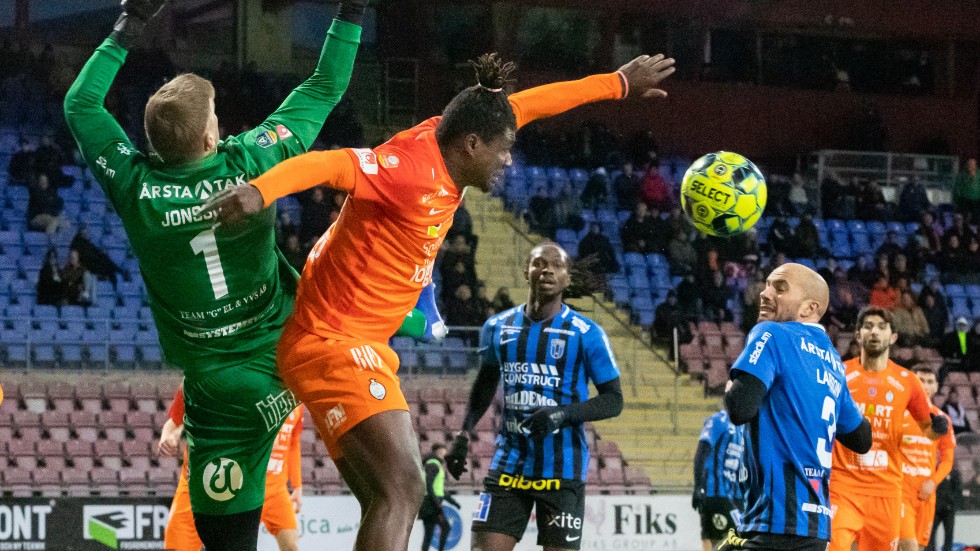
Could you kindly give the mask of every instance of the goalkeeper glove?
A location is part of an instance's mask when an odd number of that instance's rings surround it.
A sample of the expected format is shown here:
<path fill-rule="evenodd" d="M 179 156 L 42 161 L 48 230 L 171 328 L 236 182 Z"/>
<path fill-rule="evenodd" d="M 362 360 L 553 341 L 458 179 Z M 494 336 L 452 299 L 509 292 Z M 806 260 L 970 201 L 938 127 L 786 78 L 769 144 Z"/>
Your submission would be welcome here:
<path fill-rule="evenodd" d="M 168 0 L 121 0 L 122 12 L 114 25 L 112 36 L 120 45 L 127 49 L 131 48 L 135 41 L 142 33 L 148 21 L 157 15 Z"/>
<path fill-rule="evenodd" d="M 534 438 L 540 438 L 555 432 L 563 426 L 565 419 L 565 413 L 560 407 L 554 406 L 546 406 L 532 411 L 530 417 L 523 421 L 522 426 L 528 433 L 529 437 Z"/>
<path fill-rule="evenodd" d="M 469 444 L 469 439 L 463 432 L 455 437 L 450 451 L 445 457 L 448 472 L 452 475 L 455 480 L 459 480 L 460 476 L 467 471 L 466 466 Z"/>
<path fill-rule="evenodd" d="M 932 413 L 930 414 L 931 420 L 931 429 L 939 436 L 946 435 L 949 431 L 949 422 L 945 415 Z"/>
<path fill-rule="evenodd" d="M 439 343 L 444 339 L 448 332 L 448 330 L 438 310 L 435 300 L 435 283 L 429 283 L 422 291 L 415 307 L 425 314 L 426 323 L 425 330 L 422 336 L 425 341 Z"/>

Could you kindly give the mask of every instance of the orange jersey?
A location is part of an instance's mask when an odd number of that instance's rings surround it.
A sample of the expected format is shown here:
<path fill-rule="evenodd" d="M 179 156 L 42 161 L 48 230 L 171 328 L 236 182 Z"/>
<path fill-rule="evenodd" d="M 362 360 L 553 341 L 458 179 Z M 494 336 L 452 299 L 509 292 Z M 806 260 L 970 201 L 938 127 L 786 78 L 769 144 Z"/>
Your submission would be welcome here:
<path fill-rule="evenodd" d="M 953 466 L 953 459 L 956 440 L 952 430 L 935 441 L 925 436 L 919 425 L 907 414 L 904 419 L 900 449 L 903 461 L 903 492 L 907 499 L 917 498 L 923 483 L 928 479 L 932 479 L 937 486 L 950 472 Z M 946 416 L 937 406 L 930 404 L 931 413 Z"/>
<path fill-rule="evenodd" d="M 260 190 L 267 206 L 287 194 L 323 184 L 349 192 L 338 220 L 326 232 L 310 252 L 299 286 L 293 320 L 306 331 L 323 338 L 387 342 L 416 303 L 422 288 L 431 281 L 435 258 L 462 199 L 462 192 L 449 175 L 434 134 L 441 117 L 434 117 L 398 134 L 377 148 L 311 152 L 285 161 L 251 182 Z M 582 104 L 605 99 L 618 99 L 626 95 L 625 78 L 617 72 L 533 88 L 509 97 L 519 127 L 538 118 L 554 115 Z"/>
<path fill-rule="evenodd" d="M 863 369 L 859 357 L 845 362 L 847 385 L 860 412 L 871 422 L 873 442 L 870 452 L 859 455 L 836 442 L 834 446 L 833 467 L 831 474 L 831 488 L 836 493 L 852 493 L 885 497 L 901 497 L 902 473 L 902 459 L 899 448 L 906 409 L 915 421 L 922 423 L 930 420 L 930 405 L 921 383 L 913 373 L 889 360 L 886 369 L 874 374 Z"/>
<path fill-rule="evenodd" d="M 266 474 L 266 490 L 279 486 L 286 486 L 287 479 L 294 489 L 301 486 L 301 438 L 303 427 L 302 405 L 295 408 L 286 418 L 274 442 Z"/>

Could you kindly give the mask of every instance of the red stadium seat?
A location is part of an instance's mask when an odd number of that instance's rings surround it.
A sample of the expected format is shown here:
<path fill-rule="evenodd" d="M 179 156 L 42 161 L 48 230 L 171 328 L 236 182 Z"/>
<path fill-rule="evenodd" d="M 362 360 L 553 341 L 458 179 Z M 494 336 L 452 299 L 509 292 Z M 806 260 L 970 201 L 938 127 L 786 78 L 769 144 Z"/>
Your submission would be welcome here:
<path fill-rule="evenodd" d="M 74 394 L 82 410 L 92 413 L 98 413 L 102 410 L 103 400 L 101 383 L 92 379 L 82 379 L 75 385 Z"/>
<path fill-rule="evenodd" d="M 60 442 L 65 442 L 69 440 L 71 436 L 71 425 L 68 411 L 49 411 L 42 414 L 42 423 L 45 431 L 48 435 L 50 439 Z"/>
<path fill-rule="evenodd" d="M 130 386 L 131 399 L 136 405 L 137 410 L 151 414 L 157 412 L 160 408 L 160 397 L 158 394 L 158 389 L 155 383 L 147 381 L 134 381 Z M 166 397 L 168 404 L 172 395 Z"/>
<path fill-rule="evenodd" d="M 122 454 L 120 442 L 115 440 L 99 440 L 94 443 L 94 455 L 104 468 L 118 471 L 122 466 Z"/>
<path fill-rule="evenodd" d="M 48 400 L 55 410 L 67 413 L 75 410 L 75 403 L 74 388 L 66 382 L 62 381 L 53 381 L 48 383 L 46 388 Z"/>
<path fill-rule="evenodd" d="M 28 380 L 20 385 L 20 391 L 21 399 L 25 406 L 27 411 L 39 414 L 48 409 L 46 404 L 48 404 L 46 386 L 43 382 Z"/>
<path fill-rule="evenodd" d="M 621 464 L 619 467 L 607 468 L 600 469 L 598 472 L 599 478 L 603 485 L 614 485 L 625 486 L 626 480 Z"/>
<path fill-rule="evenodd" d="M 40 440 L 42 436 L 42 427 L 39 414 L 29 410 L 27 411 L 15 411 L 12 415 L 13 423 L 20 438 L 33 442 Z"/>
<path fill-rule="evenodd" d="M 127 432 L 126 429 L 126 418 L 124 412 L 112 411 L 105 411 L 98 415 L 99 424 L 100 428 L 106 439 L 116 442 L 120 442 L 126 439 Z"/>
<path fill-rule="evenodd" d="M 121 382 L 109 382 L 104 385 L 103 390 L 104 399 L 108 402 L 111 411 L 126 412 L 130 411 L 131 398 L 129 385 Z"/>

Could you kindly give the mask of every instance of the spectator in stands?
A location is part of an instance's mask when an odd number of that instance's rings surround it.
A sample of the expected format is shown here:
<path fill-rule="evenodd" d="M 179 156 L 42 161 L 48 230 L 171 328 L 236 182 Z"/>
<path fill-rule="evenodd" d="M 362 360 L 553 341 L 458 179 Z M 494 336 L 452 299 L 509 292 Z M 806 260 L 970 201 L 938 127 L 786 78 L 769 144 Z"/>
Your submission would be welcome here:
<path fill-rule="evenodd" d="M 649 165 L 642 179 L 641 186 L 641 200 L 647 204 L 650 209 L 660 211 L 669 211 L 673 204 L 673 198 L 670 184 L 660 171 L 659 161 L 653 161 Z"/>
<path fill-rule="evenodd" d="M 304 248 L 311 248 L 329 226 L 330 221 L 331 203 L 323 187 L 315 187 L 307 194 L 302 195 L 299 234 L 299 238 Z"/>
<path fill-rule="evenodd" d="M 877 270 L 871 263 L 871 258 L 867 255 L 858 256 L 855 264 L 847 271 L 847 279 L 853 283 L 861 284 L 866 289 L 870 289 L 877 278 Z"/>
<path fill-rule="evenodd" d="M 719 270 L 712 272 L 712 278 L 706 285 L 702 287 L 702 295 L 704 316 L 707 320 L 718 322 L 730 321 L 734 318 L 728 305 L 728 301 L 732 295 L 732 289 L 728 286 L 723 272 Z"/>
<path fill-rule="evenodd" d="M 923 341 L 923 346 L 934 347 L 938 347 L 941 341 L 946 328 L 948 316 L 948 311 L 944 303 L 938 302 L 935 295 L 931 293 L 923 293 L 920 297 L 921 310 L 926 319 L 929 329 L 928 334 Z"/>
<path fill-rule="evenodd" d="M 553 203 L 547 192 L 546 186 L 539 186 L 534 196 L 530 198 L 525 217 L 531 231 L 539 234 L 550 239 L 554 239 L 556 227 L 557 227 L 556 216 Z"/>
<path fill-rule="evenodd" d="M 672 289 L 668 291 L 665 301 L 658 305 L 655 311 L 653 324 L 651 327 L 651 337 L 653 342 L 668 345 L 673 344 L 673 331 L 675 327 L 681 329 L 686 329 L 687 337 L 691 334 L 690 329 L 686 327 L 688 320 L 683 314 L 679 305 L 676 291 Z"/>
<path fill-rule="evenodd" d="M 64 163 L 64 157 L 61 150 L 53 141 L 50 135 L 45 134 L 41 139 L 41 142 L 35 153 L 35 171 L 40 174 L 47 174 L 52 187 L 56 188 L 69 187 L 73 184 L 73 179 L 62 171 L 62 166 Z"/>
<path fill-rule="evenodd" d="M 861 350 L 860 343 L 856 339 L 850 341 L 847 348 L 846 352 L 842 355 L 841 360 L 846 361 L 855 358 L 859 358 L 861 355 Z"/>
<path fill-rule="evenodd" d="M 69 259 L 66 265 L 62 268 L 61 273 L 63 285 L 63 304 L 86 306 L 93 304 L 94 284 L 94 278 L 81 263 L 80 255 L 77 250 L 71 249 L 69 253 Z"/>
<path fill-rule="evenodd" d="M 491 302 L 487 295 L 486 283 L 481 280 L 477 280 L 476 285 L 476 294 L 473 299 L 476 305 L 476 308 L 480 315 L 481 320 L 484 321 L 496 313 L 493 309 Z"/>
<path fill-rule="evenodd" d="M 768 262 L 763 271 L 767 274 L 776 268 L 788 262 L 787 255 L 782 252 L 778 252 L 769 258 Z"/>
<path fill-rule="evenodd" d="M 793 249 L 793 233 L 784 215 L 778 215 L 769 228 L 768 235 L 768 243 L 771 255 L 779 252 L 790 253 Z"/>
<path fill-rule="evenodd" d="M 78 251 L 83 266 L 97 278 L 111 281 L 115 286 L 119 275 L 126 276 L 126 271 L 119 266 L 103 251 L 88 238 L 87 225 L 81 224 L 70 244 L 70 248 Z"/>
<path fill-rule="evenodd" d="M 883 276 L 887 277 L 890 283 L 893 282 L 890 258 L 885 254 L 877 255 L 876 264 L 876 269 L 874 281 L 875 283 L 879 277 Z M 870 286 L 873 287 L 874 283 Z"/>
<path fill-rule="evenodd" d="M 44 263 L 41 268 L 36 289 L 36 301 L 38 305 L 46 305 L 59 306 L 63 298 L 63 287 L 60 268 L 56 250 L 51 247 L 46 254 Z"/>
<path fill-rule="evenodd" d="M 947 237 L 947 241 L 936 262 L 938 267 L 945 277 L 951 281 L 958 281 L 960 274 L 965 270 L 973 269 L 968 262 L 968 258 L 965 251 L 961 246 L 959 235 L 953 234 Z"/>
<path fill-rule="evenodd" d="M 444 279 L 444 283 L 448 283 L 446 269 L 454 270 L 457 264 L 461 262 L 466 268 L 465 274 L 466 279 L 458 283 L 464 283 L 472 286 L 475 282 L 475 260 L 472 249 L 468 243 L 465 236 L 461 234 L 457 234 L 450 240 L 446 244 L 441 252 L 441 266 Z M 448 274 L 448 279 L 450 280 L 454 277 Z"/>
<path fill-rule="evenodd" d="M 807 258 L 813 258 L 825 255 L 826 251 L 820 247 L 819 233 L 813 221 L 813 216 L 807 213 L 802 216 L 799 224 L 794 231 L 793 239 L 795 243 L 797 256 Z"/>
<path fill-rule="evenodd" d="M 606 274 L 612 274 L 620 272 L 620 266 L 616 258 L 615 250 L 610 241 L 603 233 L 601 224 L 594 222 L 590 224 L 589 231 L 579 243 L 578 252 L 579 260 L 592 256 L 596 258 L 596 269 L 599 273 Z"/>
<path fill-rule="evenodd" d="M 954 466 L 948 475 L 937 485 L 935 503 L 936 503 L 935 516 L 930 543 L 926 548 L 927 551 L 936 551 L 939 547 L 937 539 L 937 529 L 942 523 L 944 532 L 944 541 L 940 551 L 952 551 L 954 542 L 953 538 L 956 512 L 963 507 L 963 489 L 962 478 L 958 468 Z M 974 467 L 980 467 L 980 457 L 974 460 Z M 980 484 L 977 484 L 974 492 L 980 489 Z M 980 478 L 980 471 L 973 471 L 979 473 L 975 476 Z"/>
<path fill-rule="evenodd" d="M 922 309 L 916 303 L 914 295 L 911 291 L 903 291 L 900 296 L 900 305 L 893 312 L 893 318 L 892 325 L 894 330 L 899 336 L 898 341 L 899 345 L 908 347 L 922 344 L 929 334 L 929 325 Z"/>
<path fill-rule="evenodd" d="M 837 260 L 832 257 L 827 259 L 823 267 L 817 269 L 817 273 L 826 281 L 831 288 L 831 299 L 833 298 L 833 294 L 836 277 L 836 271 L 838 268 Z"/>
<path fill-rule="evenodd" d="M 698 258 L 696 250 L 686 234 L 682 232 L 675 235 L 668 245 L 668 255 L 670 262 L 670 270 L 672 275 L 680 275 L 693 274 Z"/>
<path fill-rule="evenodd" d="M 804 184 L 802 173 L 796 172 L 793 177 L 789 193 L 789 202 L 794 216 L 800 216 L 808 209 L 809 201 Z"/>
<path fill-rule="evenodd" d="M 557 228 L 568 228 L 577 232 L 582 230 L 584 226 L 584 221 L 582 215 L 582 207 L 578 196 L 573 189 L 571 183 L 566 182 L 561 187 L 553 203 L 553 207 L 555 215 L 555 223 Z"/>
<path fill-rule="evenodd" d="M 452 296 L 447 299 L 444 299 L 446 324 L 452 326 L 460 326 L 469 327 L 480 326 L 485 320 L 483 313 L 479 311 L 479 307 L 474 299 L 470 285 L 463 284 L 457 287 Z"/>
<path fill-rule="evenodd" d="M 929 260 L 939 253 L 941 249 L 943 230 L 936 220 L 934 214 L 930 211 L 921 212 L 920 225 L 915 234 L 916 238 L 921 238 L 920 246 L 924 247 L 928 252 L 927 260 Z"/>
<path fill-rule="evenodd" d="M 970 238 L 976 236 L 975 232 L 971 229 L 966 219 L 962 213 L 954 213 L 951 226 L 944 231 L 944 237 L 948 238 L 954 235 L 958 237 L 961 245 L 962 246 L 966 244 Z"/>
<path fill-rule="evenodd" d="M 894 261 L 895 256 L 903 251 L 903 247 L 899 244 L 897 232 L 889 231 L 886 234 L 886 239 L 876 252 L 876 256 L 879 260 L 879 264 L 882 257 L 885 257 L 890 266 Z"/>
<path fill-rule="evenodd" d="M 491 301 L 491 306 L 494 311 L 498 313 L 511 309 L 515 306 L 509 295 L 509 289 L 506 287 L 500 287 Z"/>
<path fill-rule="evenodd" d="M 293 222 L 292 217 L 286 209 L 279 209 L 277 213 L 277 218 L 275 228 L 277 246 L 283 247 L 287 239 L 290 235 L 299 235 L 299 226 Z"/>
<path fill-rule="evenodd" d="M 905 254 L 899 253 L 893 257 L 890 272 L 890 278 L 896 285 L 899 281 L 904 280 L 910 282 L 918 279 L 914 273 L 910 269 L 907 257 Z"/>
<path fill-rule="evenodd" d="M 955 434 L 959 434 L 972 431 L 964 406 L 960 403 L 960 399 L 958 387 L 953 386 L 949 391 L 942 409 L 949 417 Z"/>
<path fill-rule="evenodd" d="M 910 222 L 920 220 L 922 213 L 927 211 L 931 206 L 926 189 L 917 177 L 913 177 L 911 181 L 905 184 L 902 190 L 899 198 L 898 215 L 901 220 Z"/>
<path fill-rule="evenodd" d="M 475 287 L 476 278 L 474 266 L 461 259 L 449 264 L 444 261 L 441 266 L 442 280 L 441 298 L 444 302 L 450 299 L 456 292 L 459 287 L 465 285 L 471 289 Z"/>
<path fill-rule="evenodd" d="M 619 210 L 631 210 L 639 200 L 640 194 L 640 177 L 634 170 L 634 164 L 630 161 L 625 161 L 621 167 L 621 171 L 616 177 L 613 182 L 613 188 Z"/>
<path fill-rule="evenodd" d="M 972 371 L 971 361 L 975 358 L 977 343 L 971 336 L 969 330 L 969 323 L 966 318 L 960 317 L 955 321 L 954 329 L 943 336 L 940 351 L 946 363 L 944 367 L 948 370 L 965 372 Z"/>
<path fill-rule="evenodd" d="M 657 229 L 646 204 L 642 202 L 635 203 L 633 212 L 621 228 L 620 236 L 625 252 L 631 252 L 645 254 L 651 252 L 662 252 L 662 248 L 657 250 L 656 246 L 662 237 L 657 235 Z"/>
<path fill-rule="evenodd" d="M 294 268 L 297 272 L 301 273 L 305 265 L 308 253 L 301 246 L 298 235 L 294 233 L 288 235 L 282 248 L 282 252 L 288 264 Z"/>
<path fill-rule="evenodd" d="M 694 320 L 698 320 L 702 318 L 702 301 L 701 290 L 697 284 L 693 273 L 687 273 L 683 278 L 676 288 L 676 292 L 678 303 L 681 313 L 685 319 Z"/>
<path fill-rule="evenodd" d="M 888 205 L 880 186 L 877 181 L 872 180 L 866 183 L 859 192 L 857 203 L 857 209 L 860 219 L 885 221 L 889 219 Z"/>
<path fill-rule="evenodd" d="M 835 171 L 828 171 L 828 175 L 824 179 L 821 185 L 821 203 L 822 213 L 825 218 L 836 217 L 847 219 L 854 219 L 855 203 L 855 193 L 856 185 L 852 186 L 849 182 L 841 177 Z"/>
<path fill-rule="evenodd" d="M 747 334 L 757 322 L 759 311 L 761 293 L 765 288 L 765 281 L 766 275 L 762 270 L 756 269 L 751 275 L 751 279 L 742 292 L 742 330 Z"/>
<path fill-rule="evenodd" d="M 473 222 L 472 217 L 465 205 L 465 197 L 453 216 L 453 223 L 449 231 L 447 232 L 446 239 L 450 241 L 461 235 L 469 246 L 471 253 L 475 255 L 479 238 L 473 231 Z"/>
<path fill-rule="evenodd" d="M 825 314 L 823 324 L 829 328 L 835 328 L 842 333 L 850 333 L 854 331 L 856 327 L 857 317 L 860 309 L 855 300 L 850 287 L 845 286 L 838 289 L 835 303 L 829 308 Z"/>
<path fill-rule="evenodd" d="M 746 265 L 751 264 L 757 265 L 761 256 L 761 247 L 758 240 L 758 230 L 753 227 L 743 233 L 731 238 L 729 242 L 729 259 L 736 262 L 740 262 Z"/>
<path fill-rule="evenodd" d="M 30 186 L 28 207 L 27 211 L 28 229 L 35 231 L 44 231 L 50 236 L 57 232 L 60 228 L 68 228 L 68 223 L 61 215 L 63 201 L 58 194 L 56 189 L 51 186 L 49 178 L 43 172 L 35 177 L 33 185 Z"/>
<path fill-rule="evenodd" d="M 887 275 L 882 274 L 878 278 L 870 293 L 869 301 L 869 305 L 889 310 L 893 310 L 899 306 L 899 290 L 890 284 L 889 280 Z"/>
<path fill-rule="evenodd" d="M 965 165 L 959 172 L 953 188 L 953 202 L 958 213 L 970 216 L 973 222 L 978 222 L 977 217 L 977 212 L 980 207 L 980 176 L 977 172 L 977 162 L 975 158 L 970 158 L 965 161 Z"/>
<path fill-rule="evenodd" d="M 35 174 L 35 153 L 26 139 L 21 138 L 19 141 L 19 149 L 11 156 L 8 167 L 8 171 L 13 185 L 29 185 Z"/>
<path fill-rule="evenodd" d="M 581 201 L 584 207 L 588 209 L 596 209 L 601 208 L 607 205 L 609 200 L 609 177 L 604 167 L 598 167 L 590 174 L 585 186 L 581 195 Z"/>

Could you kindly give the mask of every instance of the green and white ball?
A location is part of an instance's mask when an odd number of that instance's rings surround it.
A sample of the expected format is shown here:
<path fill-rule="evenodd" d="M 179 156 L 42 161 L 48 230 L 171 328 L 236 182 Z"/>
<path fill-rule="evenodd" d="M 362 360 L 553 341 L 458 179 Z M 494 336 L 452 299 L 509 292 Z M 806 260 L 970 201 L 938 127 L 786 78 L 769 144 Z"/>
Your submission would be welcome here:
<path fill-rule="evenodd" d="M 753 163 L 743 156 L 732 152 L 720 151 L 707 154 L 696 160 L 686 172 L 681 183 L 680 196 L 682 208 L 695 227 L 703 233 L 715 236 L 732 236 L 746 231 L 757 223 L 763 213 L 767 199 L 767 187 L 763 175 Z"/>

